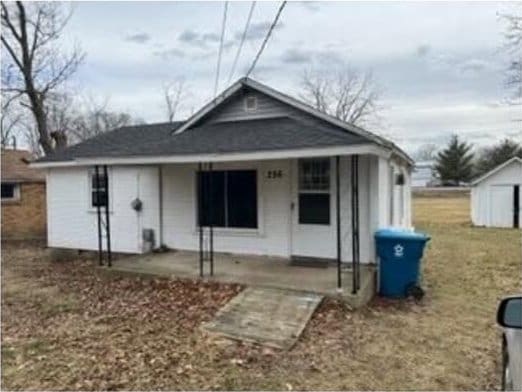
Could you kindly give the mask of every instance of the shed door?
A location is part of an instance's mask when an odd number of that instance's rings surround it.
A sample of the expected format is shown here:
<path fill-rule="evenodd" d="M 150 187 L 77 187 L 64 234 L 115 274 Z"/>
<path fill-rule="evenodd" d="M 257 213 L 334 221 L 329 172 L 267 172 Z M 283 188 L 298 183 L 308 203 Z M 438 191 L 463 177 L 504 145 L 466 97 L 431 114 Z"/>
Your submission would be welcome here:
<path fill-rule="evenodd" d="M 501 186 L 492 186 L 490 192 L 490 198 L 489 209 L 491 226 L 498 227 L 513 227 L 513 210 L 514 206 L 513 199 L 513 185 L 503 185 Z"/>
<path fill-rule="evenodd" d="M 520 190 L 520 185 L 515 185 L 514 188 L 514 201 L 513 199 L 514 204 L 514 208 L 513 225 L 514 228 L 518 228 L 521 227 L 521 210 L 522 198 Z"/>

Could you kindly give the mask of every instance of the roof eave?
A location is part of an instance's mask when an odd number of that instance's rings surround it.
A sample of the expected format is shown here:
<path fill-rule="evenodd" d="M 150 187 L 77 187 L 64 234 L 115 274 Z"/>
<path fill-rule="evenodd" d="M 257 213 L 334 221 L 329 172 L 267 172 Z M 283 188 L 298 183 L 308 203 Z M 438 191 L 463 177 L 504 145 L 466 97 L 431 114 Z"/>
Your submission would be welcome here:
<path fill-rule="evenodd" d="M 50 168 L 71 167 L 101 165 L 147 165 L 177 163 L 220 162 L 230 162 L 264 160 L 281 159 L 290 159 L 310 157 L 337 156 L 361 154 L 370 154 L 382 157 L 388 159 L 391 155 L 390 151 L 374 144 L 363 144 L 310 148 L 276 150 L 241 152 L 216 153 L 157 156 L 104 157 L 80 158 L 71 161 L 53 162 L 40 162 L 31 164 L 36 168 Z"/>
<path fill-rule="evenodd" d="M 470 183 L 471 186 L 475 186 L 486 179 L 493 175 L 504 168 L 505 167 L 509 166 L 511 163 L 516 162 L 522 163 L 522 159 L 518 157 L 514 156 L 516 157 L 513 157 L 484 174 Z"/>

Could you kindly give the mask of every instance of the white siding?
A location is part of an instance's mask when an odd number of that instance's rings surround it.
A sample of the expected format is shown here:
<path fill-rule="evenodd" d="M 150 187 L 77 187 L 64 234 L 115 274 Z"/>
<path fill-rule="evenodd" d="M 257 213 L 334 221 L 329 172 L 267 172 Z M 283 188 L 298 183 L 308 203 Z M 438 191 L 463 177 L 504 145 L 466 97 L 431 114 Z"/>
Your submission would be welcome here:
<path fill-rule="evenodd" d="M 256 169 L 258 179 L 258 230 L 215 228 L 214 247 L 217 252 L 223 252 L 288 257 L 295 255 L 335 259 L 337 254 L 335 171 L 335 158 L 331 158 L 331 214 L 330 225 L 298 225 L 297 159 L 214 164 L 214 170 L 233 169 Z M 116 252 L 143 253 L 142 229 L 151 228 L 155 231 L 157 247 L 159 236 L 159 168 L 152 166 L 122 166 L 110 168 L 110 188 L 112 249 Z M 48 172 L 48 214 L 49 246 L 69 248 L 98 250 L 96 211 L 90 207 L 88 168 L 55 168 Z M 190 164 L 163 165 L 163 239 L 166 246 L 176 249 L 199 250 L 199 238 L 196 223 L 196 177 L 197 165 Z M 391 174 L 392 162 L 376 156 L 359 156 L 359 198 L 360 258 L 362 263 L 375 262 L 373 233 L 376 229 L 390 225 Z M 351 193 L 351 157 L 345 156 L 340 159 L 340 172 L 342 260 L 348 262 L 352 260 Z M 409 194 L 410 178 L 407 172 L 407 183 L 394 191 L 402 194 L 402 217 L 398 224 L 409 225 Z M 143 201 L 143 209 L 139 214 L 131 208 L 130 204 L 137 196 Z M 269 179 L 266 174 L 270 170 L 282 170 L 282 178 Z M 394 208 L 401 209 L 395 202 Z M 396 210 L 394 216 L 401 216 Z"/>
<path fill-rule="evenodd" d="M 289 257 L 293 254 L 324 258 L 336 258 L 337 248 L 335 182 L 335 158 L 331 158 L 331 214 L 330 225 L 298 225 L 297 159 L 214 164 L 215 169 L 255 169 L 258 173 L 258 225 L 258 230 L 215 229 L 214 245 L 216 251 Z M 362 262 L 373 262 L 375 258 L 373 234 L 376 229 L 390 225 L 409 226 L 411 222 L 410 174 L 403 166 L 382 157 L 364 155 L 359 158 L 359 219 L 360 257 Z M 111 223 L 112 247 L 117 252 L 143 252 L 142 229 L 154 228 L 157 247 L 159 238 L 159 166 L 117 166 L 110 169 Z M 55 169 L 49 170 L 48 181 L 49 246 L 96 250 L 98 245 L 96 212 L 90 207 L 88 168 Z M 190 164 L 163 165 L 163 224 L 162 231 L 164 245 L 173 248 L 195 250 L 199 249 L 199 238 L 196 226 L 196 186 L 195 181 L 196 165 Z M 211 122 L 282 116 L 298 117 L 312 124 L 321 120 L 259 92 L 246 89 L 201 121 Z M 342 260 L 347 262 L 352 260 L 351 195 L 351 157 L 343 156 L 340 163 Z M 257 109 L 254 113 L 245 110 L 245 96 L 257 96 Z M 137 196 L 143 201 L 143 211 L 138 213 L 129 205 Z M 394 185 L 394 172 L 405 174 L 406 184 L 402 186 Z M 266 173 L 270 170 L 282 170 L 282 178 L 268 179 Z"/>
<path fill-rule="evenodd" d="M 243 89 L 241 93 L 233 97 L 214 112 L 210 113 L 208 117 L 202 120 L 209 123 L 255 119 L 281 117 L 285 116 L 304 121 L 309 124 L 324 124 L 324 121 L 310 114 L 275 99 L 260 92 L 247 89 Z M 247 111 L 245 108 L 245 99 L 252 96 L 256 97 L 257 101 L 257 109 L 254 111 Z"/>
<path fill-rule="evenodd" d="M 487 211 L 487 207 L 484 200 L 483 196 L 486 192 L 485 191 L 485 187 L 479 186 L 475 186 L 471 188 L 470 196 L 471 210 L 471 219 L 473 224 L 479 226 L 483 226 L 486 224 L 484 219 L 480 211 Z"/>
<path fill-rule="evenodd" d="M 214 122 L 238 120 L 242 120 L 259 117 L 273 117 L 287 115 L 291 113 L 302 113 L 297 111 L 291 107 L 259 92 L 250 91 L 246 91 L 242 94 L 239 94 L 232 99 L 216 112 L 212 114 L 208 121 Z M 257 109 L 254 111 L 247 111 L 245 107 L 245 99 L 250 96 L 256 97 L 257 101 Z"/>
<path fill-rule="evenodd" d="M 141 228 L 153 228 L 157 237 L 159 225 L 158 194 L 158 168 L 143 166 L 141 167 L 110 167 L 109 172 L 109 188 L 110 202 L 111 248 L 115 252 L 141 253 L 143 248 L 141 232 Z M 89 168 L 57 168 L 49 170 L 47 177 L 48 245 L 54 247 L 94 250 L 98 249 L 97 211 L 90 206 Z M 130 205 L 132 200 L 138 197 L 143 201 L 143 210 L 139 213 L 133 210 Z"/>
<path fill-rule="evenodd" d="M 219 252 L 225 252 L 289 257 L 293 254 L 325 258 L 336 258 L 336 250 L 335 161 L 332 157 L 331 174 L 331 217 L 329 226 L 315 225 L 297 225 L 298 194 L 297 189 L 297 160 L 283 160 L 228 164 L 216 164 L 213 169 L 256 169 L 258 173 L 259 230 L 222 229 L 214 228 L 214 249 Z M 196 165 L 164 165 L 163 170 L 163 196 L 164 228 L 163 233 L 166 245 L 172 248 L 194 250 L 199 249 L 199 239 L 196 224 L 196 188 L 195 181 Z M 362 156 L 359 161 L 360 245 L 361 262 L 374 262 L 373 235 L 377 221 L 371 222 L 372 212 L 379 211 L 370 186 L 371 171 L 370 164 L 377 161 L 378 157 Z M 343 261 L 352 261 L 351 237 L 351 216 L 350 157 L 341 157 L 341 209 L 342 257 Z M 267 170 L 282 170 L 284 176 L 279 179 L 266 179 Z M 301 244 L 300 248 L 295 247 L 297 243 Z M 303 250 L 302 244 L 306 244 Z"/>
<path fill-rule="evenodd" d="M 374 262 L 374 252 L 370 249 L 371 239 L 373 236 L 373 231 L 371 225 L 371 215 L 370 211 L 373 207 L 371 203 L 370 177 L 371 169 L 370 160 L 374 158 L 367 156 L 359 156 L 359 171 L 358 175 L 359 183 L 358 187 L 359 191 L 359 226 L 360 248 L 360 261 L 364 263 L 369 262 Z M 350 257 L 345 257 L 346 260 L 351 261 L 352 259 L 350 250 Z M 351 222 L 348 221 L 344 223 L 351 228 Z M 351 250 L 351 241 L 346 241 L 350 248 Z M 346 174 L 347 180 L 349 178 Z"/>
<path fill-rule="evenodd" d="M 404 197 L 404 205 L 403 209 L 404 213 L 403 220 L 403 226 L 408 228 L 412 227 L 412 185 L 413 181 L 411 169 L 405 168 L 407 167 L 402 167 L 402 170 L 405 177 L 405 183 L 403 187 Z"/>
<path fill-rule="evenodd" d="M 509 186 L 520 185 L 520 191 L 519 195 L 521 199 L 518 205 L 522 206 L 522 163 L 515 161 L 499 171 L 486 178 L 471 188 L 471 216 L 473 224 L 479 226 L 493 226 L 492 220 L 494 209 L 499 208 L 492 200 L 492 192 L 495 187 L 504 186 Z M 508 221 L 501 225 L 503 227 L 511 227 L 513 223 Z M 522 220 L 522 213 L 519 218 Z"/>
<path fill-rule="evenodd" d="M 254 169 L 258 171 L 258 230 L 230 229 L 224 229 L 214 228 L 214 250 L 222 252 L 283 256 L 289 255 L 290 190 L 288 161 L 268 161 L 264 162 L 222 164 L 214 164 L 214 170 L 231 169 Z M 195 174 L 197 169 L 196 165 L 165 165 L 163 169 L 163 185 L 164 237 L 165 244 L 172 248 L 194 250 L 199 249 L 199 239 L 196 224 L 196 191 Z M 278 179 L 266 179 L 267 170 L 283 170 L 283 177 Z"/>

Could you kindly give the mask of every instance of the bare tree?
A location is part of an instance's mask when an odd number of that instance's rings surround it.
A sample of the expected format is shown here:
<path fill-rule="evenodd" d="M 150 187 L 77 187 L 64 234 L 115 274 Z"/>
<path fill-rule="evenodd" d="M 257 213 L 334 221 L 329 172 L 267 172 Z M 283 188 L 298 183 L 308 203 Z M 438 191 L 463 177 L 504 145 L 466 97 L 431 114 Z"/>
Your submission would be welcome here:
<path fill-rule="evenodd" d="M 54 133 L 62 134 L 67 138 L 70 143 L 74 144 L 120 127 L 143 122 L 135 117 L 134 119 L 129 113 L 113 111 L 109 108 L 109 100 L 106 98 L 100 99 L 87 95 L 79 95 L 75 98 L 71 95 L 67 93 L 57 93 L 49 96 L 48 103 L 47 118 L 49 130 Z"/>
<path fill-rule="evenodd" d="M 181 104 L 183 100 L 187 98 L 187 95 L 185 91 L 185 79 L 180 79 L 170 83 L 166 84 L 163 90 L 167 117 L 169 122 L 173 122 L 177 114 Z"/>
<path fill-rule="evenodd" d="M 505 45 L 505 49 L 510 56 L 510 61 L 506 71 L 506 84 L 513 92 L 512 98 L 514 99 L 514 103 L 522 104 L 522 6 L 519 5 L 519 14 L 515 13 L 509 14 L 501 14 L 500 17 L 506 24 L 504 33 Z"/>
<path fill-rule="evenodd" d="M 12 97 L 3 96 L 2 98 L 0 122 L 0 129 L 1 139 L 0 143 L 3 148 L 10 146 L 15 146 L 16 144 L 17 131 L 22 121 L 23 115 L 14 105 L 16 97 L 12 96 Z"/>
<path fill-rule="evenodd" d="M 413 156 L 416 161 L 429 161 L 433 160 L 437 157 L 437 153 L 439 149 L 437 145 L 433 143 L 428 143 L 420 145 L 413 155 Z"/>
<path fill-rule="evenodd" d="M 60 3 L 47 2 L 23 3 L 19 1 L 15 3 L 1 2 L 1 13 L 2 33 L 1 37 L 4 66 L 12 70 L 12 76 L 7 80 L 8 84 L 4 85 L 4 78 L 2 78 L 2 90 L 17 95 L 22 99 L 21 104 L 28 108 L 34 117 L 35 127 L 38 133 L 38 140 L 45 154 L 49 154 L 57 148 L 61 148 L 66 140 L 61 133 L 51 132 L 49 128 L 47 115 L 49 98 L 77 69 L 84 57 L 84 53 L 77 48 L 66 54 L 60 50 L 57 41 L 61 35 L 71 15 L 63 12 Z"/>
<path fill-rule="evenodd" d="M 29 147 L 30 151 L 36 156 L 40 156 L 44 155 L 43 152 L 41 145 L 39 141 L 38 133 L 39 132 L 35 131 L 34 126 L 33 127 L 29 126 L 26 125 L 26 126 L 22 128 L 22 135 L 24 136 L 25 140 Z"/>
<path fill-rule="evenodd" d="M 120 127 L 142 122 L 141 120 L 135 119 L 129 114 L 124 112 L 115 112 L 108 109 L 108 98 L 101 101 L 88 97 L 83 105 L 79 104 L 82 109 L 74 115 L 70 126 L 70 131 L 76 141 L 82 141 L 87 139 Z"/>
<path fill-rule="evenodd" d="M 15 144 L 13 142 L 17 135 L 18 126 L 20 123 L 22 117 L 22 113 L 18 104 L 17 105 L 18 94 L 8 92 L 1 89 L 1 111 L 0 122 L 1 144 L 2 148 Z M 14 75 L 12 68 L 2 64 L 1 71 L 1 80 L 2 86 L 9 84 Z"/>
<path fill-rule="evenodd" d="M 379 95 L 375 86 L 371 72 L 360 74 L 349 68 L 346 68 L 330 74 L 313 70 L 306 70 L 303 74 L 301 82 L 302 91 L 300 97 L 306 102 L 317 109 L 323 112 L 355 125 L 363 125 L 372 119 L 375 119 L 378 110 L 377 103 Z"/>
<path fill-rule="evenodd" d="M 57 92 L 49 95 L 46 102 L 47 124 L 48 128 L 51 134 L 56 135 L 60 135 L 68 141 L 71 139 L 72 125 L 76 116 L 76 106 L 71 95 L 64 92 Z"/>

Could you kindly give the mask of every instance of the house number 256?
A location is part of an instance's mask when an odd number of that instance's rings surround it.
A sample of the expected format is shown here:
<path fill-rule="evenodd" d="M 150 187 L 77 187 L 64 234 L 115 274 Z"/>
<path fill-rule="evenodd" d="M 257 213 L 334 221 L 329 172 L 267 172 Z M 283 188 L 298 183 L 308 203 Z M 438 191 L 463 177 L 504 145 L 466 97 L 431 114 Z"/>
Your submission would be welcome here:
<path fill-rule="evenodd" d="M 269 170 L 267 173 L 267 178 L 269 179 L 273 179 L 282 178 L 283 175 L 282 170 Z"/>

